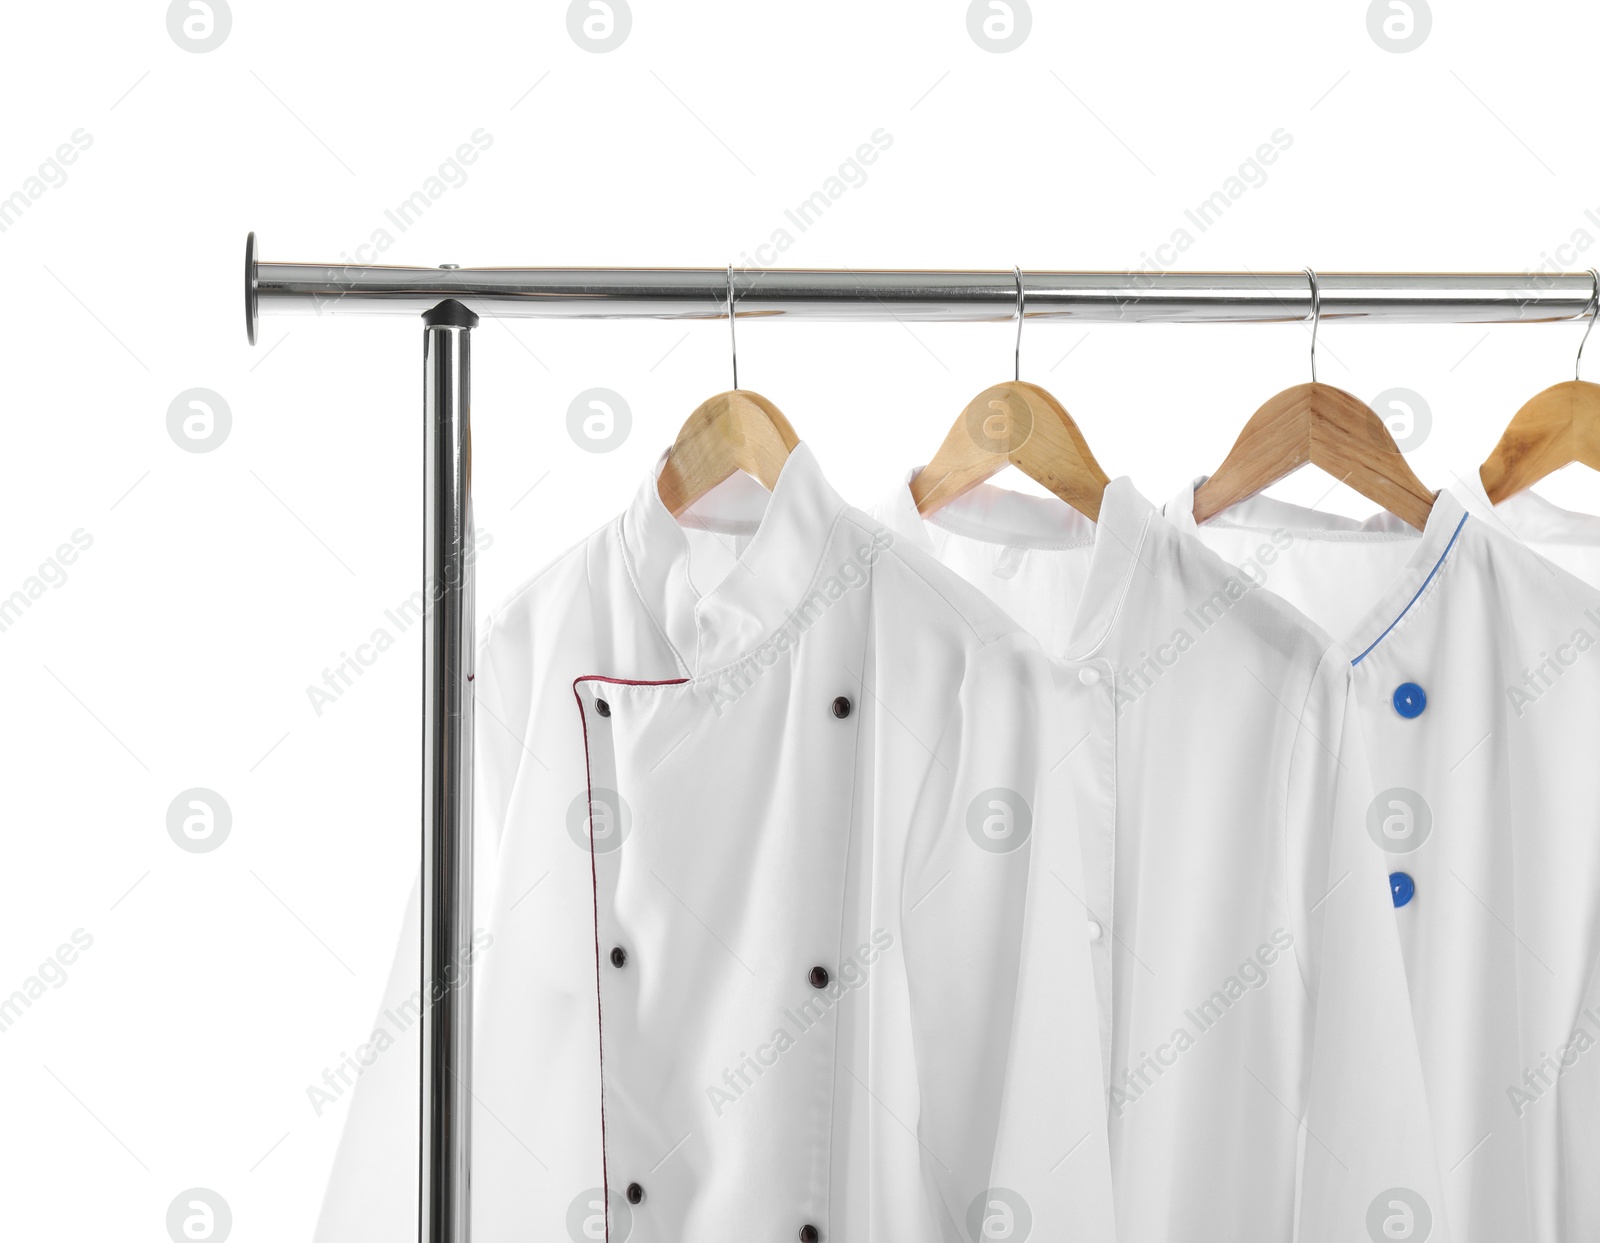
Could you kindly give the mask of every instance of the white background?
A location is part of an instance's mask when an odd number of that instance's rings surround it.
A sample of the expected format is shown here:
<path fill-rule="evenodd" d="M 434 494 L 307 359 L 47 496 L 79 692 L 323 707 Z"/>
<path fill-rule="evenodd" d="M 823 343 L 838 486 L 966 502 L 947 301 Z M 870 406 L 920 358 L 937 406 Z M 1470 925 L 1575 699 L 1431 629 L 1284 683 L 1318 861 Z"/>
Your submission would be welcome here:
<path fill-rule="evenodd" d="M 1593 58 L 1600 8 L 1584 3 L 1439 3 L 1422 46 L 1397 54 L 1368 35 L 1367 3 L 1035 5 L 1031 34 L 1003 55 L 969 37 L 965 2 L 817 6 L 634 2 L 632 33 L 603 55 L 569 37 L 565 4 L 233 3 L 231 32 L 215 51 L 187 51 L 169 35 L 165 4 L 106 1 L 6 9 L 0 196 L 21 190 L 78 130 L 80 149 L 0 231 L 0 333 L 6 390 L 0 598 L 25 587 L 76 530 L 93 542 L 0 636 L 5 791 L 0 999 L 81 929 L 94 941 L 0 1037 L 0 1157 L 8 1238 L 165 1240 L 167 1207 L 184 1188 L 208 1187 L 228 1202 L 237 1241 L 309 1239 L 345 1106 L 315 1112 L 305 1090 L 370 1030 L 418 851 L 420 636 L 385 617 L 419 585 L 421 525 L 420 325 L 409 319 L 268 318 L 253 350 L 243 332 L 240 256 L 249 228 L 269 260 L 340 261 L 386 229 L 388 264 L 710 266 L 751 262 L 779 228 L 792 235 L 782 266 L 1137 269 L 1184 227 L 1194 244 L 1159 265 L 1184 269 L 1583 270 L 1600 259 Z M 486 321 L 475 334 L 476 516 L 493 541 L 479 560 L 479 605 L 488 605 L 622 506 L 691 408 L 729 383 L 727 323 Z M 1104 465 L 1158 502 L 1217 463 L 1260 401 L 1307 376 L 1305 325 L 1206 327 L 1029 325 L 1021 369 L 1072 409 Z M 931 454 L 964 402 L 1011 371 L 1012 327 L 742 323 L 740 380 L 779 403 L 845 496 L 866 506 Z M 1433 487 L 1471 473 L 1523 399 L 1570 374 L 1582 326 L 1333 326 L 1322 331 L 1321 376 L 1369 399 L 1395 386 L 1423 395 L 1434 426 L 1411 462 Z M 167 833 L 167 806 L 191 786 L 217 791 L 232 810 L 232 833 L 210 853 L 183 851 Z M 568 403 L 593 386 L 625 397 L 633 432 L 613 453 L 586 452 L 567 434 Z M 219 448 L 189 453 L 168 436 L 168 405 L 195 386 L 222 395 L 233 422 Z M 881 129 L 893 143 L 806 232 L 785 217 Z M 1290 145 L 1209 230 L 1185 218 L 1278 130 Z M 318 715 L 305 689 L 382 626 L 397 643 Z M 408 229 L 386 217 L 478 131 L 491 142 Z M 1308 470 L 1276 491 L 1359 515 L 1371 507 Z M 1600 512 L 1600 479 L 1570 470 L 1539 490 L 1566 507 Z"/>

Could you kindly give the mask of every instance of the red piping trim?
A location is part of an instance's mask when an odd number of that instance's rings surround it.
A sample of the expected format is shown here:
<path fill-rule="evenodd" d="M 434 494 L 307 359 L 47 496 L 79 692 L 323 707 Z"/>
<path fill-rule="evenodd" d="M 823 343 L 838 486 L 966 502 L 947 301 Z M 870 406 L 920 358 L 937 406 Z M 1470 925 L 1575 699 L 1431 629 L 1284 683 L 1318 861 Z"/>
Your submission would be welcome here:
<path fill-rule="evenodd" d="M 592 905 L 594 919 L 598 1049 L 601 1074 L 601 1093 L 600 1112 L 602 1135 L 602 1188 L 606 1237 L 609 1243 L 609 1168 L 606 1137 L 605 1102 L 604 1092 L 603 1009 L 601 1002 L 601 960 L 598 906 L 598 882 L 593 837 L 592 777 L 590 763 L 586 714 L 583 701 L 578 692 L 579 683 L 590 681 L 616 685 L 639 686 L 680 685 L 690 680 L 685 678 L 650 681 L 614 678 L 601 675 L 583 675 L 574 679 L 572 688 L 580 716 L 585 754 L 586 804 L 588 808 L 591 861 Z"/>

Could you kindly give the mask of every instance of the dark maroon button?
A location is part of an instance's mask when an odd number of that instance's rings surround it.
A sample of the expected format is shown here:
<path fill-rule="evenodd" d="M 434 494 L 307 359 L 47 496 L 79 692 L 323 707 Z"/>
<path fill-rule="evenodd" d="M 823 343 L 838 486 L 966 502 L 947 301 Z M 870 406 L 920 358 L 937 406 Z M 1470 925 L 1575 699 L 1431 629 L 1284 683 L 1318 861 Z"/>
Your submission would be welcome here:
<path fill-rule="evenodd" d="M 799 1234 L 800 1243 L 817 1243 L 820 1238 L 820 1232 L 814 1225 L 806 1224 L 801 1227 Z"/>
<path fill-rule="evenodd" d="M 819 965 L 812 968 L 809 973 L 808 978 L 811 985 L 818 990 L 828 987 L 830 978 L 829 973 L 825 967 Z"/>
<path fill-rule="evenodd" d="M 610 960 L 613 966 L 617 968 L 621 968 L 626 964 L 627 958 L 626 950 L 619 946 L 615 946 L 610 952 Z"/>
<path fill-rule="evenodd" d="M 626 1197 L 629 1203 L 636 1205 L 640 1203 L 644 1197 L 644 1192 L 642 1186 L 636 1182 L 629 1184 L 626 1190 Z"/>
<path fill-rule="evenodd" d="M 832 702 L 831 708 L 834 716 L 841 719 L 848 717 L 852 707 L 850 699 L 844 696 L 838 696 Z"/>
<path fill-rule="evenodd" d="M 596 709 L 599 715 L 603 717 L 609 717 L 611 714 L 611 709 L 609 703 L 603 699 L 596 699 Z"/>

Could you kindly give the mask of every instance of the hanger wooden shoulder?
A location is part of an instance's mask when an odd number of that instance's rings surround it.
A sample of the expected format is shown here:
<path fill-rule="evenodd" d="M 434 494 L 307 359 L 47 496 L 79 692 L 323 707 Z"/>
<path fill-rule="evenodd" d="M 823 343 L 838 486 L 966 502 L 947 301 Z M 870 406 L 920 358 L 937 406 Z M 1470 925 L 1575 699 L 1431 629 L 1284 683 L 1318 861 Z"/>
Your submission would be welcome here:
<path fill-rule="evenodd" d="M 1195 492 L 1194 515 L 1196 522 L 1204 522 L 1233 505 L 1242 502 L 1311 461 L 1314 383 L 1290 387 L 1272 396 L 1251 416 L 1221 465 Z"/>
<path fill-rule="evenodd" d="M 1600 385 L 1575 379 L 1548 387 L 1527 401 L 1513 417 L 1492 452 L 1480 468 L 1480 478 L 1490 501 L 1497 504 L 1571 462 L 1578 462 L 1600 471 Z"/>
<path fill-rule="evenodd" d="M 674 442 L 658 478 L 658 496 L 675 517 L 740 469 L 758 480 L 770 491 L 774 489 L 785 461 L 800 440 L 781 411 L 765 397 L 748 390 L 730 390 L 706 400 L 689 415 Z"/>
<path fill-rule="evenodd" d="M 1343 390 L 1328 386 L 1317 386 L 1326 390 L 1325 400 L 1314 403 L 1311 462 L 1420 531 L 1426 524 L 1436 496 L 1413 472 L 1386 425 L 1366 403 Z"/>
<path fill-rule="evenodd" d="M 1079 426 L 1057 399 L 1043 388 L 1028 382 L 1017 382 L 1017 386 L 1027 392 L 1033 414 L 1033 433 L 1012 451 L 1009 460 L 1031 478 L 1094 521 L 1098 521 L 1103 494 L 1111 479 L 1098 462 Z"/>
<path fill-rule="evenodd" d="M 1097 520 L 1102 496 L 1109 479 L 1094 457 L 1085 437 L 1063 406 L 1049 392 L 1029 382 L 1009 381 L 987 388 L 967 404 L 950 429 L 931 463 L 912 481 L 911 492 L 918 509 L 926 517 L 1012 463 L 1090 519 Z"/>
<path fill-rule="evenodd" d="M 1414 474 L 1382 420 L 1364 401 L 1335 386 L 1313 382 L 1291 387 L 1269 399 L 1248 422 L 1221 467 L 1195 493 L 1194 518 L 1203 523 L 1233 505 L 1248 499 L 1307 463 L 1312 463 L 1419 530 L 1425 525 L 1436 495 Z"/>

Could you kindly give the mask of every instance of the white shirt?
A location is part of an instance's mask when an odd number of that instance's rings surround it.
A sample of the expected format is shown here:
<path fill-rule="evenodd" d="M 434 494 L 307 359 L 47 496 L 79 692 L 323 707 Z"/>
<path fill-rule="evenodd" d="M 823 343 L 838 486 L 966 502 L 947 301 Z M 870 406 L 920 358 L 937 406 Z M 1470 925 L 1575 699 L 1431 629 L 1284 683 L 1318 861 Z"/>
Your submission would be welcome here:
<path fill-rule="evenodd" d="M 1007 609 L 1058 659 L 1055 697 L 1073 732 L 1056 773 L 1078 799 L 1086 887 L 1075 895 L 1094 959 L 1101 1010 L 1119 1238 L 1152 1240 L 1339 1239 L 1363 1238 L 1379 1192 L 1407 1187 L 1438 1203 L 1431 1135 L 1382 856 L 1364 829 L 1370 785 L 1349 702 L 1349 665 L 1324 634 L 1160 518 L 1125 478 L 1107 488 L 1098 525 L 1057 501 L 980 486 L 923 520 L 902 486 L 877 511 L 906 544 L 919 544 Z"/>
<path fill-rule="evenodd" d="M 1600 517 L 1563 509 L 1528 488 L 1492 506 L 1483 489 L 1478 471 L 1473 470 L 1458 478 L 1457 492 L 1469 510 L 1484 519 L 1491 527 L 1527 547 L 1592 587 L 1600 588 Z"/>
<path fill-rule="evenodd" d="M 809 1224 L 826 1240 L 953 1240 L 1026 1224 L 1036 1238 L 1112 1239 L 1111 1190 L 1102 1112 L 1093 982 L 1081 934 L 1043 956 L 1022 953 L 1023 931 L 1050 920 L 1046 886 L 1082 886 L 1079 844 L 1045 780 L 1049 666 L 1036 644 L 974 590 L 839 500 L 803 444 L 791 453 L 772 496 L 739 474 L 674 521 L 647 478 L 627 510 L 532 580 L 492 620 L 476 666 L 479 849 L 495 852 L 492 910 L 476 1005 L 472 1213 L 478 1243 L 602 1237 L 641 1243 L 724 1238 L 792 1240 Z M 1048 1063 L 1017 1032 L 1052 1023 Z M 361 1189 L 336 1189 L 342 1221 Z"/>
<path fill-rule="evenodd" d="M 1449 492 L 1441 493 L 1421 534 L 1387 514 L 1359 523 L 1257 496 L 1197 528 L 1204 542 L 1345 638 L 1378 792 L 1370 818 L 1374 838 L 1389 843 L 1400 932 L 1446 1183 L 1448 1215 L 1456 1240 L 1490 1243 L 1600 1238 L 1600 1098 L 1593 1052 L 1584 1059 L 1573 1046 L 1600 1039 L 1594 977 L 1600 934 L 1600 688 L 1600 595 L 1506 537 Z M 1165 509 L 1176 523 L 1193 533 L 1192 488 Z"/>

